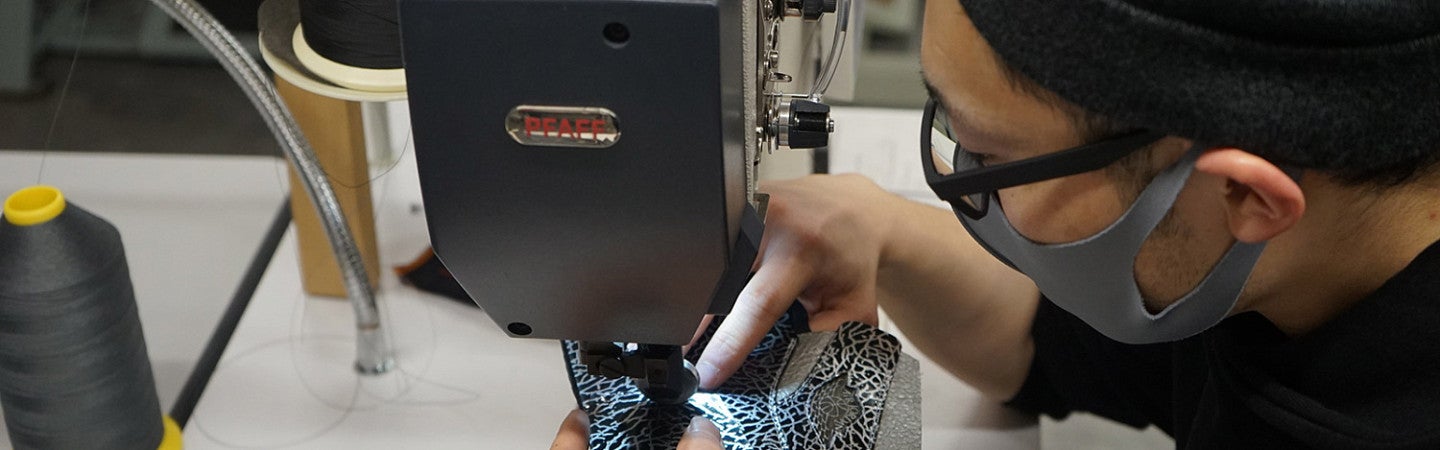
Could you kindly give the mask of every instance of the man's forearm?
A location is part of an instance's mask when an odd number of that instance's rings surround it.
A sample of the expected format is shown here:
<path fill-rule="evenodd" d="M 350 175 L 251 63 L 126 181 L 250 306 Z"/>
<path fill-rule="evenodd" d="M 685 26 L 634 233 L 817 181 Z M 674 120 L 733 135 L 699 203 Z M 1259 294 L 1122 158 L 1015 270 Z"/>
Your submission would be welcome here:
<path fill-rule="evenodd" d="M 995 259 L 972 239 L 951 212 L 912 202 L 896 206 L 897 216 L 886 243 L 877 277 L 877 293 L 880 304 L 915 346 L 933 360 L 990 397 L 1006 400 L 1018 392 L 1028 372 L 1033 352 L 1033 343 L 1029 333 L 1039 296 L 1038 290 L 1030 280 Z"/>

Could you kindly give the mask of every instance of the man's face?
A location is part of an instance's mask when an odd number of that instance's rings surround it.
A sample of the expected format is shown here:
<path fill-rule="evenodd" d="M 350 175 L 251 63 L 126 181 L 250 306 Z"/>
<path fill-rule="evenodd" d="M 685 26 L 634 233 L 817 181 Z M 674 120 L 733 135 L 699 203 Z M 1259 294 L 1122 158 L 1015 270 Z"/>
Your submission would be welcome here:
<path fill-rule="evenodd" d="M 953 134 L 963 147 L 979 155 L 986 164 L 1004 163 L 1051 153 L 1085 144 L 1074 121 L 1058 107 L 1014 87 L 986 42 L 974 27 L 956 0 L 931 0 L 927 2 L 922 39 L 921 59 L 926 79 L 951 118 Z M 1159 310 L 1196 286 L 1233 241 L 1224 222 L 1223 199 L 1210 194 L 1223 191 L 1225 180 L 1194 173 L 1167 218 L 1148 239 L 1136 259 L 1136 279 L 1150 309 Z M 1117 221 L 1145 185 L 1118 177 L 1105 169 L 1000 190 L 998 194 L 1006 216 L 1018 232 L 1037 243 L 1073 242 L 1095 234 Z M 1151 173 L 1174 162 L 1188 149 L 1189 142 L 1168 138 L 1156 144 L 1149 159 Z"/>

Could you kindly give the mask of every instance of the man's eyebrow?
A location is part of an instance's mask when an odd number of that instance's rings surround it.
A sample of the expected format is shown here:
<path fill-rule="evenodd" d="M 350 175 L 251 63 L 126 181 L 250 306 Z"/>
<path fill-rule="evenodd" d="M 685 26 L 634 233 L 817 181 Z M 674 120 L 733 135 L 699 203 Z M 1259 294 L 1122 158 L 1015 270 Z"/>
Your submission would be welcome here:
<path fill-rule="evenodd" d="M 921 72 L 922 84 L 932 98 L 938 103 L 938 107 L 944 109 L 945 113 L 953 120 L 959 123 L 962 127 L 969 128 L 974 128 L 968 121 L 966 116 L 960 114 L 948 104 L 935 86 L 929 80 L 923 71 Z"/>
<path fill-rule="evenodd" d="M 954 123 L 950 126 L 955 127 L 964 132 L 982 136 L 994 142 L 1009 144 L 1014 143 L 1009 137 L 999 133 L 992 129 L 979 126 L 968 116 L 951 107 L 945 100 L 938 89 L 931 83 L 926 73 L 922 69 L 921 76 L 923 85 L 930 95 L 937 103 L 937 108 L 942 108 Z"/>

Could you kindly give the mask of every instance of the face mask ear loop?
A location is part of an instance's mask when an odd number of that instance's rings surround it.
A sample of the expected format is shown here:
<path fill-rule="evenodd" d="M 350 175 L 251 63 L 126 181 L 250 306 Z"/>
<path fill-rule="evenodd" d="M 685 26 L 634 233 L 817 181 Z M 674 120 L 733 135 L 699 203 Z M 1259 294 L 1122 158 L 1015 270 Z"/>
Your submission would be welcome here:
<path fill-rule="evenodd" d="M 1210 273 L 1194 288 L 1175 302 L 1158 313 L 1152 314 L 1146 311 L 1147 316 L 1153 319 L 1159 319 L 1185 302 L 1209 285 L 1210 279 L 1215 277 L 1217 271 L 1234 263 L 1232 261 L 1244 262 L 1248 269 L 1244 279 L 1240 284 L 1242 286 L 1248 283 L 1249 273 L 1258 261 L 1259 256 L 1266 246 L 1268 242 L 1252 243 L 1245 243 L 1236 241 L 1231 247 L 1212 268 Z M 1281 170 L 1297 183 L 1302 179 L 1304 169 L 1288 165 L 1280 165 Z M 1231 304 L 1238 299 L 1240 292 L 1236 291 Z"/>

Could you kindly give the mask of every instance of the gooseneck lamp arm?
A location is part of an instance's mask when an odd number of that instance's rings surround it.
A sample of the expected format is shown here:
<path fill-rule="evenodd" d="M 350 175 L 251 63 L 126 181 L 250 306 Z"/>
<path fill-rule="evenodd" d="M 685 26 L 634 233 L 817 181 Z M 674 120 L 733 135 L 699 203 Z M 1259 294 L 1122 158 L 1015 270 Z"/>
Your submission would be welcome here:
<path fill-rule="evenodd" d="M 361 374 L 376 374 L 386 372 L 394 365 L 392 351 L 382 329 L 374 292 L 357 245 L 331 185 L 305 137 L 301 132 L 289 110 L 280 99 L 268 77 L 253 57 L 248 54 L 233 36 L 202 7 L 189 0 L 150 0 L 178 22 L 210 51 L 239 85 L 259 112 L 284 152 L 318 214 L 333 252 L 339 265 L 347 295 L 355 314 L 357 333 L 357 351 L 355 367 Z"/>

